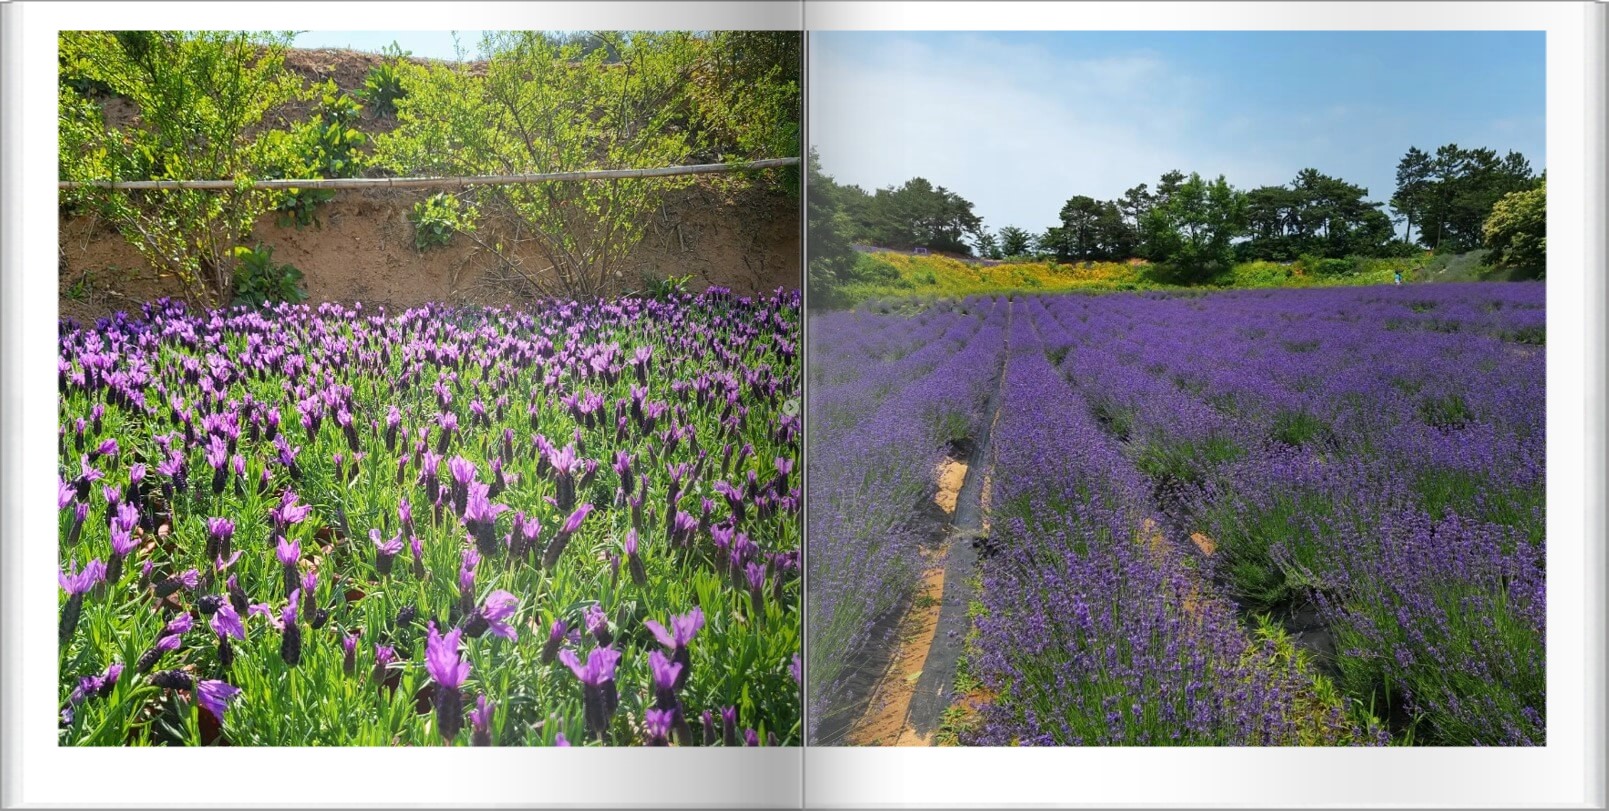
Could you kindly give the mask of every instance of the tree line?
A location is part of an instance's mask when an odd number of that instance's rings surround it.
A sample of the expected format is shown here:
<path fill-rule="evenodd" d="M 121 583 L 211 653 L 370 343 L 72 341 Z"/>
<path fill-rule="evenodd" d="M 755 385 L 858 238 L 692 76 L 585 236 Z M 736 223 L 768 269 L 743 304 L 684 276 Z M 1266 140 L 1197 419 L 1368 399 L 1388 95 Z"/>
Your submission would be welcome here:
<path fill-rule="evenodd" d="M 1037 234 L 1012 225 L 990 232 L 961 195 L 920 177 L 872 192 L 824 176 L 812 155 L 809 208 L 813 272 L 850 273 L 849 245 L 860 242 L 901 251 L 914 248 L 994 259 L 1034 257 L 1066 262 L 1142 259 L 1165 266 L 1177 282 L 1204 282 L 1237 262 L 1410 256 L 1426 251 L 1460 253 L 1486 247 L 1522 275 L 1541 276 L 1541 252 L 1545 246 L 1543 181 L 1522 154 L 1448 144 L 1430 152 L 1411 147 L 1397 167 L 1397 187 L 1387 203 L 1370 201 L 1367 188 L 1307 167 L 1286 184 L 1240 190 L 1226 180 L 1173 170 L 1162 175 L 1154 186 L 1142 182 L 1111 201 L 1075 194 L 1061 207 L 1059 224 Z"/>

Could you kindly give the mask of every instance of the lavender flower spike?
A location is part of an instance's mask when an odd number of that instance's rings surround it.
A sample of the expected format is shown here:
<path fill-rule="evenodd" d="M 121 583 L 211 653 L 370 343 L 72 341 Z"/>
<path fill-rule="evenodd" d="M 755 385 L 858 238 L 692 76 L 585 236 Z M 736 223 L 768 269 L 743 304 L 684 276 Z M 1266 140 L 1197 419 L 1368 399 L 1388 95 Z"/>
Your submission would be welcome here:
<path fill-rule="evenodd" d="M 460 688 L 469 675 L 471 665 L 460 657 L 459 648 L 463 632 L 455 629 L 443 637 L 433 624 L 429 626 L 426 648 L 426 669 L 436 684 L 434 699 L 438 728 L 444 739 L 449 742 L 454 739 L 462 728 L 463 710 Z"/>

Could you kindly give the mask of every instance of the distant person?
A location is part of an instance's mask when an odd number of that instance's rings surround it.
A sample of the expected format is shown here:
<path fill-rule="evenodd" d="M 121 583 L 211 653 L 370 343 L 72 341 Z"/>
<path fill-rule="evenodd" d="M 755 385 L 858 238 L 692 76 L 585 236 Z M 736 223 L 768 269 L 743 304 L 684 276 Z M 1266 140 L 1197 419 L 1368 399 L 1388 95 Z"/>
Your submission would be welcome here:
<path fill-rule="evenodd" d="M 1394 283 L 1399 286 L 1403 284 L 1402 273 L 1399 269 L 1394 272 Z"/>

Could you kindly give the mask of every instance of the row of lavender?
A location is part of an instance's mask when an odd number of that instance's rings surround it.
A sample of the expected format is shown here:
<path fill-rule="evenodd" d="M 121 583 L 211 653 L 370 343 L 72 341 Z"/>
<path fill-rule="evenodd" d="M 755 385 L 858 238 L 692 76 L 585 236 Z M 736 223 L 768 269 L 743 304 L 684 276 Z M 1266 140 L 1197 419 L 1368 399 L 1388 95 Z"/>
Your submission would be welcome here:
<path fill-rule="evenodd" d="M 1544 738 L 1543 418 L 1542 287 L 1535 285 L 1448 285 L 1407 290 L 1241 292 L 1198 297 L 1069 297 L 1033 302 L 1044 351 L 1012 353 L 1031 369 L 1059 367 L 1023 395 L 1026 401 L 1056 403 L 1033 421 L 1012 424 L 1010 391 L 996 440 L 1002 492 L 1006 553 L 988 564 L 990 613 L 979 625 L 993 686 L 1004 693 L 991 712 L 990 740 L 1112 740 L 1044 720 L 1047 707 L 1090 701 L 1089 669 L 1067 667 L 1070 652 L 1100 650 L 1090 639 L 1112 644 L 1168 626 L 1131 602 L 1148 592 L 1111 583 L 1135 578 L 1129 541 L 1154 529 L 1197 568 L 1192 594 L 1226 593 L 1248 617 L 1314 605 L 1335 638 L 1339 686 L 1355 707 L 1345 740 L 1380 722 L 1390 722 L 1399 740 L 1454 744 L 1540 744 Z M 1081 600 L 1112 597 L 1109 637 L 1050 624 L 1053 645 L 1039 648 L 1019 638 L 1034 586 L 1054 592 L 1046 567 L 1099 565 L 1107 580 L 1090 575 L 1072 583 Z M 1151 674 L 1126 686 L 1164 702 L 1170 678 L 1188 694 L 1236 689 L 1223 705 L 1239 713 L 1263 706 L 1257 680 L 1212 678 L 1197 664 Z M 1134 723 L 1103 707 L 1111 732 L 1165 740 L 1181 730 Z M 1188 599 L 1190 620 L 1208 625 L 1200 599 Z M 1318 696 L 1332 693 L 1325 678 L 1303 676 Z M 1202 739 L 1243 741 L 1244 720 L 1233 734 L 1214 733 Z M 1066 563 L 1045 564 L 1031 549 L 1063 554 Z M 1078 431 L 1088 435 L 1064 447 L 1050 442 Z M 1312 716 L 1298 701 L 1286 720 Z M 1100 461 L 1078 461 L 1096 448 L 1105 448 Z M 1041 454 L 1011 459 L 1014 446 Z"/>
<path fill-rule="evenodd" d="M 197 313 L 164 301 L 88 328 L 64 322 L 60 337 L 62 741 L 75 744 L 408 745 L 448 742 L 505 745 L 795 743 L 802 737 L 800 652 L 799 300 L 796 292 L 741 299 L 716 288 L 701 295 L 586 305 L 558 302 L 534 311 L 426 307 L 395 314 L 330 304 Z"/>
<path fill-rule="evenodd" d="M 924 563 L 921 553 L 920 507 L 934 493 L 934 470 L 952 442 L 977 435 L 999 363 L 1007 309 L 1005 300 L 980 299 L 932 309 L 911 317 L 848 312 L 812 317 L 808 437 L 810 570 L 808 645 L 811 673 L 808 695 L 811 741 L 831 744 L 818 733 L 823 727 L 841 731 L 874 673 L 877 653 L 891 644 L 893 614 L 909 600 Z"/>
<path fill-rule="evenodd" d="M 991 696 L 982 723 L 962 738 L 966 743 L 986 745 L 1293 745 L 1360 740 L 1365 736 L 1334 697 L 1324 694 L 1296 657 L 1274 637 L 1254 638 L 1244 631 L 1231 603 L 1218 597 L 1178 546 L 1168 543 L 1145 477 L 1047 358 L 1075 338 L 1048 315 L 1040 299 L 1019 300 L 993 445 L 992 544 L 998 551 L 983 560 L 982 604 L 970 666 Z"/>

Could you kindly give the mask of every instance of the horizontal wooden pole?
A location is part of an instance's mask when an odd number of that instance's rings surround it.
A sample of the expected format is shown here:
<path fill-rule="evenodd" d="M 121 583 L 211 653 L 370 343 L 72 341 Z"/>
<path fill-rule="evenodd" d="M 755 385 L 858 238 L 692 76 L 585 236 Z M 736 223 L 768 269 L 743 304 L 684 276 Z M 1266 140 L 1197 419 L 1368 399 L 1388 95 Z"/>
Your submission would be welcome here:
<path fill-rule="evenodd" d="M 775 168 L 798 165 L 799 157 L 765 159 L 739 163 L 721 163 L 641 169 L 619 169 L 503 175 L 481 175 L 456 177 L 325 178 L 256 180 L 249 185 L 253 189 L 384 189 L 464 187 L 484 185 L 522 184 L 561 181 L 587 181 L 692 175 Z M 58 181 L 58 189 L 93 188 L 136 190 L 227 190 L 237 188 L 236 182 L 229 180 L 175 180 L 103 181 Z"/>

